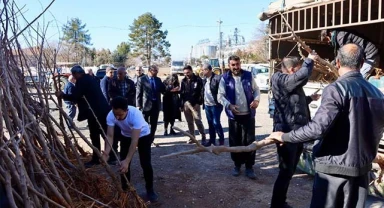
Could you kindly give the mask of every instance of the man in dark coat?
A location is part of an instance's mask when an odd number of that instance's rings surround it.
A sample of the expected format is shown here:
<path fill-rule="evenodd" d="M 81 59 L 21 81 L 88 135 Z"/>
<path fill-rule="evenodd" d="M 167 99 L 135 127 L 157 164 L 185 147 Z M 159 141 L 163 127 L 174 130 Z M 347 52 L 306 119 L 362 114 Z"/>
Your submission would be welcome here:
<path fill-rule="evenodd" d="M 136 105 L 139 110 L 142 110 L 145 119 L 151 126 L 151 131 L 152 141 L 153 143 L 155 133 L 157 128 L 158 119 L 161 106 L 161 99 L 160 95 L 165 92 L 165 87 L 161 79 L 157 77 L 158 71 L 158 66 L 153 65 L 148 68 L 148 74 L 139 78 L 137 82 L 136 89 Z"/>
<path fill-rule="evenodd" d="M 336 51 L 344 45 L 351 43 L 356 44 L 360 46 L 364 49 L 364 59 L 365 57 L 364 63 L 361 68 L 360 71 L 364 78 L 367 79 L 370 75 L 374 67 L 378 65 L 380 60 L 379 51 L 375 44 L 366 38 L 348 31 L 336 30 L 323 30 L 321 33 L 321 39 L 324 41 L 328 41 L 334 48 L 336 57 Z"/>
<path fill-rule="evenodd" d="M 85 73 L 84 69 L 81 66 L 77 65 L 71 68 L 72 75 L 76 80 L 76 85 L 75 89 L 72 94 L 65 94 L 62 92 L 56 92 L 56 96 L 59 98 L 63 98 L 66 101 L 71 101 L 77 103 L 79 111 L 78 117 L 78 121 L 82 121 L 87 120 L 89 128 L 90 136 L 91 141 L 93 146 L 100 150 L 100 135 L 102 135 L 102 127 L 105 132 L 107 128 L 106 122 L 106 118 L 110 108 L 108 104 L 101 91 L 98 81 L 89 75 Z M 85 163 L 86 168 L 100 163 L 99 158 L 94 151 L 90 162 Z M 116 160 L 115 155 L 111 153 L 111 157 L 110 160 Z M 100 127 L 97 121 L 101 124 L 101 128 Z M 87 101 L 90 105 L 88 107 Z M 91 112 L 90 107 L 92 110 Z M 94 117 L 93 112 L 95 115 Z"/>
<path fill-rule="evenodd" d="M 113 79 L 109 82 L 108 93 L 110 100 L 118 96 L 126 98 L 128 102 L 128 105 L 133 106 L 135 106 L 136 95 L 136 91 L 135 86 L 133 81 L 127 77 L 127 73 L 125 68 L 120 66 L 117 70 L 117 77 L 111 78 Z"/>
<path fill-rule="evenodd" d="M 310 208 L 327 207 L 345 207 L 364 208 L 368 190 L 368 175 L 372 167 L 372 163 L 376 157 L 379 144 L 384 132 L 384 96 L 382 92 L 364 79 L 359 71 L 364 62 L 364 49 L 355 44 L 347 44 L 340 48 L 336 60 L 336 65 L 340 77 L 334 82 L 328 85 L 323 91 L 321 104 L 314 118 L 307 124 L 295 130 L 285 133 L 280 131 L 272 133 L 267 139 L 272 139 L 278 142 L 289 143 L 301 143 L 316 140 L 313 151 L 315 174 L 311 204 Z"/>
<path fill-rule="evenodd" d="M 319 99 L 319 95 L 315 94 L 311 96 L 306 96 L 304 92 L 303 87 L 307 82 L 312 73 L 314 62 L 313 60 L 318 57 L 315 55 L 309 55 L 300 69 L 300 60 L 296 57 L 285 57 L 281 64 L 281 72 L 279 71 L 274 74 L 271 79 L 273 97 L 275 101 L 275 111 L 273 119 L 273 130 L 287 132 L 294 130 L 308 123 L 310 119 L 309 105 L 310 101 Z M 303 149 L 303 144 L 293 144 L 290 143 L 282 145 L 276 144 L 279 161 L 279 173 L 274 186 L 271 204 L 271 208 L 282 208 L 289 207 L 286 203 L 286 196 L 290 181 L 294 173 Z"/>
<path fill-rule="evenodd" d="M 203 103 L 203 99 L 202 95 L 203 89 L 203 84 L 202 79 L 194 74 L 191 66 L 188 65 L 184 67 L 184 74 L 186 76 L 182 79 L 180 91 L 181 109 L 184 113 L 185 118 L 188 124 L 189 133 L 192 135 L 195 135 L 195 130 L 194 123 L 195 123 L 202 137 L 201 141 L 202 145 L 206 143 L 206 136 L 203 124 L 201 118 L 201 106 Z M 194 143 L 191 139 L 187 143 Z M 197 118 L 192 115 L 196 113 L 197 114 Z M 190 109 L 189 104 L 194 109 Z"/>
<path fill-rule="evenodd" d="M 114 73 L 113 68 L 109 66 L 109 67 L 106 68 L 106 74 L 103 79 L 101 79 L 100 83 L 100 87 L 104 96 L 108 103 L 110 101 L 109 92 L 108 93 L 109 85 L 109 84 L 113 78 Z"/>

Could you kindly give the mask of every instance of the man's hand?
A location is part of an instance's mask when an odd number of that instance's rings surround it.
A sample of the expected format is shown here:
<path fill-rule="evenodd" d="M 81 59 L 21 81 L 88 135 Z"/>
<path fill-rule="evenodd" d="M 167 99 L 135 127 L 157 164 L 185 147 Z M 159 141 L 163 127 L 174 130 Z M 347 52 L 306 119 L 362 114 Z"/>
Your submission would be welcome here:
<path fill-rule="evenodd" d="M 238 110 L 239 107 L 237 105 L 233 105 L 231 104 L 230 103 L 229 108 L 234 114 L 236 114 L 240 113 Z"/>
<path fill-rule="evenodd" d="M 256 109 L 258 107 L 259 103 L 259 101 L 257 100 L 256 100 L 252 101 L 252 103 L 250 105 L 251 110 L 252 109 Z"/>
<path fill-rule="evenodd" d="M 129 162 L 127 158 L 125 160 L 121 161 L 121 165 L 119 171 L 120 169 L 120 173 L 127 173 L 128 171 Z"/>
<path fill-rule="evenodd" d="M 278 142 L 283 143 L 282 136 L 284 133 L 282 132 L 274 132 L 270 134 L 266 139 L 272 139 Z"/>
<path fill-rule="evenodd" d="M 172 89 L 171 92 L 176 92 L 180 90 L 180 87 L 176 87 Z"/>
<path fill-rule="evenodd" d="M 315 51 L 313 49 L 313 52 L 308 55 L 308 58 L 314 60 L 312 61 L 317 61 L 319 57 Z"/>
<path fill-rule="evenodd" d="M 320 94 L 313 94 L 310 96 L 313 101 L 317 101 L 321 96 Z"/>
<path fill-rule="evenodd" d="M 56 91 L 55 94 L 57 98 L 62 98 L 64 94 L 62 91 Z"/>

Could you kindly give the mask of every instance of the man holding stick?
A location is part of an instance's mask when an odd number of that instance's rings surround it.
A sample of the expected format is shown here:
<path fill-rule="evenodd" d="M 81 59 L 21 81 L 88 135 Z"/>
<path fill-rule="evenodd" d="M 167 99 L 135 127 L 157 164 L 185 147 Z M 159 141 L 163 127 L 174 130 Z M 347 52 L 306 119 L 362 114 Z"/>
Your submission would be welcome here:
<path fill-rule="evenodd" d="M 312 73 L 314 61 L 318 56 L 310 54 L 301 67 L 300 60 L 296 57 L 286 57 L 282 60 L 281 67 L 281 72 L 277 71 L 271 78 L 273 97 L 275 101 L 275 110 L 273 118 L 273 131 L 277 131 L 288 132 L 296 129 L 308 123 L 310 119 L 309 104 L 312 100 L 319 100 L 319 95 L 315 94 L 311 96 L 306 96 L 304 92 L 303 87 L 307 82 Z M 276 144 L 279 161 L 279 167 L 280 171 L 275 183 L 271 203 L 271 208 L 285 208 L 290 206 L 286 204 L 286 196 L 290 181 L 296 169 L 296 167 L 303 149 L 303 143 L 296 144 L 288 143 L 283 145 Z"/>
<path fill-rule="evenodd" d="M 109 110 L 109 106 L 101 91 L 98 81 L 85 72 L 81 66 L 77 65 L 71 68 L 72 75 L 76 80 L 76 86 L 71 94 L 65 94 L 62 92 L 56 92 L 56 96 L 59 98 L 63 98 L 65 101 L 69 101 L 77 103 L 79 111 L 78 116 L 78 121 L 82 121 L 87 120 L 89 128 L 91 142 L 99 151 L 101 147 L 100 141 L 100 137 L 102 134 L 102 129 L 106 131 L 106 122 L 105 118 Z M 90 162 L 85 163 L 85 167 L 90 167 L 94 165 L 100 164 L 99 158 L 94 151 Z M 111 157 L 109 162 L 113 162 L 115 159 L 113 154 L 111 152 Z M 90 105 L 88 107 L 87 101 Z M 117 148 L 115 151 L 117 152 Z M 93 115 L 92 110 L 94 113 Z"/>
<path fill-rule="evenodd" d="M 339 49 L 336 59 L 336 64 L 340 78 L 326 87 L 323 91 L 321 104 L 313 120 L 304 126 L 288 133 L 274 132 L 266 139 L 273 139 L 281 143 L 301 143 L 313 140 L 317 140 L 313 149 L 313 153 L 316 173 L 314 180 L 311 208 L 324 207 L 352 207 L 363 208 L 368 192 L 368 174 L 372 167 L 372 163 L 376 156 L 379 143 L 384 131 L 384 95 L 376 88 L 365 80 L 359 71 L 364 62 L 364 49 L 355 44 L 347 44 Z"/>
<path fill-rule="evenodd" d="M 151 202 L 156 202 L 158 199 L 158 195 L 154 192 L 153 185 L 153 171 L 151 161 L 151 151 L 152 137 L 148 123 L 145 121 L 141 111 L 133 106 L 129 106 L 127 99 L 119 96 L 115 98 L 111 101 L 112 110 L 108 113 L 107 120 L 108 129 L 107 130 L 107 136 L 108 142 L 106 142 L 103 154 L 103 158 L 107 160 L 110 153 L 113 142 L 115 125 L 116 126 L 120 127 L 122 136 L 120 142 L 121 150 L 120 154 L 121 162 L 120 172 L 125 174 L 128 180 L 130 180 L 130 165 L 137 147 L 139 153 L 140 163 L 143 170 L 146 185 L 147 195 Z M 124 190 L 128 189 L 128 184 L 124 177 L 121 177 L 122 183 L 122 187 Z"/>
<path fill-rule="evenodd" d="M 226 72 L 222 77 L 219 84 L 218 100 L 225 108 L 226 113 L 229 119 L 229 146 L 247 146 L 255 141 L 255 118 L 256 108 L 258 107 L 260 98 L 260 92 L 258 87 L 250 72 L 241 69 L 240 57 L 236 56 L 230 56 L 228 60 L 230 71 Z M 233 176 L 239 176 L 241 165 L 245 163 L 246 171 L 246 176 L 251 179 L 257 179 L 252 166 L 255 164 L 255 159 L 256 151 L 251 152 L 237 153 L 230 153 L 235 166 L 232 173 Z"/>
<path fill-rule="evenodd" d="M 179 110 L 184 111 L 185 118 L 188 124 L 189 133 L 194 136 L 195 134 L 195 130 L 194 123 L 195 123 L 202 137 L 202 144 L 206 144 L 206 137 L 203 124 L 201 120 L 201 109 L 200 107 L 203 103 L 203 99 L 202 95 L 203 91 L 203 83 L 202 79 L 194 74 L 191 66 L 188 65 L 184 67 L 184 73 L 185 77 L 182 79 L 180 91 L 181 109 Z M 193 141 L 189 139 L 188 143 L 193 143 Z"/>

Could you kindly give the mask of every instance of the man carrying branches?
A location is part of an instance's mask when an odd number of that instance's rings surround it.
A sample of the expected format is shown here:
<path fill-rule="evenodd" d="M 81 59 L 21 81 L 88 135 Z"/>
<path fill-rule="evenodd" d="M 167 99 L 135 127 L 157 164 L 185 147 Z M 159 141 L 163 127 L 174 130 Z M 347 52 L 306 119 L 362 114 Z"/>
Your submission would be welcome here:
<path fill-rule="evenodd" d="M 307 142 L 313 140 L 317 140 L 313 149 L 313 153 L 316 172 L 314 182 L 311 208 L 324 207 L 352 207 L 363 208 L 368 192 L 368 174 L 372 167 L 372 163 L 376 156 L 379 143 L 384 131 L 384 95 L 376 88 L 365 80 L 359 71 L 364 62 L 364 49 L 355 44 L 347 44 L 339 49 L 336 59 L 336 64 L 340 78 L 333 83 L 328 85 L 323 91 L 321 104 L 313 120 L 304 126 L 286 133 L 280 131 L 272 133 L 266 140 L 273 140 L 283 144 Z"/>

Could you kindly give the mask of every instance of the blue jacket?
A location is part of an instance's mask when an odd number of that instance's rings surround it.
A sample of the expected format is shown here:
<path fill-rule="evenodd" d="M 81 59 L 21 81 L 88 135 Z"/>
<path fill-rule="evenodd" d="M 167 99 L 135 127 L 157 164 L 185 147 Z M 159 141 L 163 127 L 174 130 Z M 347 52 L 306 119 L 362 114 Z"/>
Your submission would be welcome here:
<path fill-rule="evenodd" d="M 242 70 L 241 80 L 244 91 L 247 101 L 248 106 L 250 106 L 250 105 L 254 99 L 252 85 L 252 80 L 253 78 L 251 72 L 246 71 Z M 226 97 L 228 101 L 232 104 L 236 104 L 236 99 L 235 94 L 236 96 L 235 85 L 235 81 L 230 70 L 222 76 L 224 80 L 226 85 L 225 84 Z M 234 115 L 230 109 L 226 108 L 225 110 L 227 115 L 229 119 L 234 119 Z M 252 109 L 249 107 L 250 113 L 251 111 L 251 116 L 254 117 L 255 115 L 255 109 Z"/>
<path fill-rule="evenodd" d="M 75 89 L 75 84 L 72 84 L 74 83 L 68 81 L 65 85 L 64 88 L 64 94 L 73 94 L 73 93 Z M 75 102 L 67 101 L 63 101 L 66 103 L 64 104 L 71 105 L 75 104 Z"/>
<path fill-rule="evenodd" d="M 108 94 L 109 82 L 113 79 L 106 76 L 104 76 L 102 80 L 101 78 L 100 85 L 100 87 L 102 92 L 104 96 L 108 103 L 110 101 L 109 92 Z"/>

